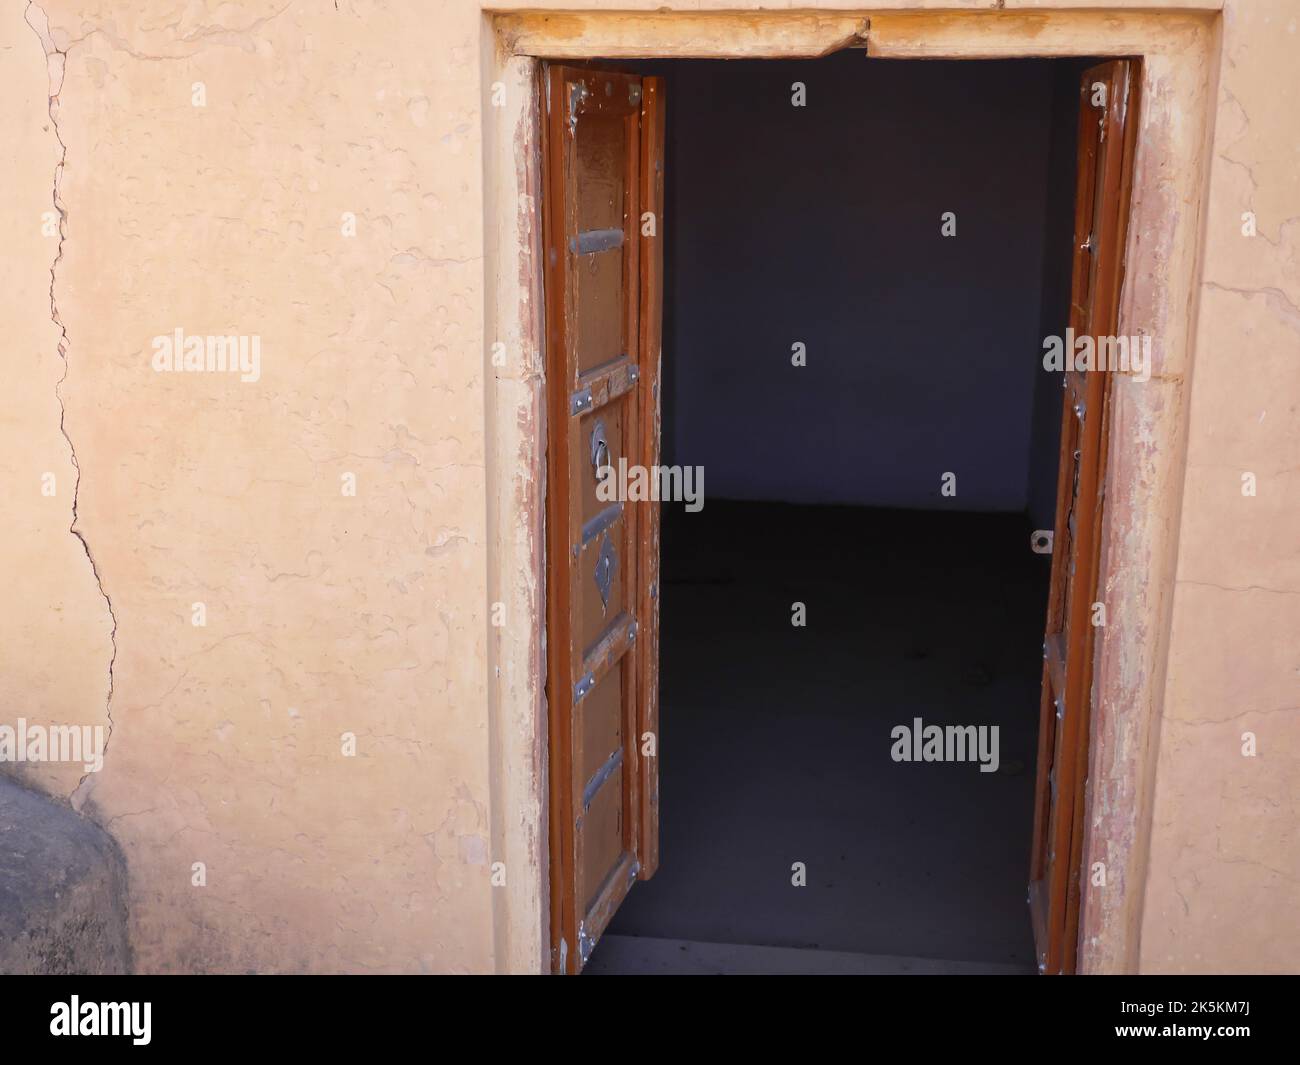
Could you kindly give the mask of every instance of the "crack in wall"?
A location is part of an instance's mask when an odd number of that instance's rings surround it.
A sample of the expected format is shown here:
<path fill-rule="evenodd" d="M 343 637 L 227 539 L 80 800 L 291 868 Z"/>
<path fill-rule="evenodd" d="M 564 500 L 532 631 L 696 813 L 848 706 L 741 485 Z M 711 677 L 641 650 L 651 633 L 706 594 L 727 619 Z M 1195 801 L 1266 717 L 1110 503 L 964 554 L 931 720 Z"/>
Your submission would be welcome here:
<path fill-rule="evenodd" d="M 109 27 L 95 26 L 78 37 L 69 39 L 61 54 L 66 55 L 71 47 L 95 36 L 103 38 L 112 48 L 140 61 L 157 62 L 188 60 L 204 51 L 208 42 L 221 46 L 256 45 L 254 33 L 287 12 L 295 3 L 291 0 L 282 7 L 268 15 L 258 18 L 245 27 L 226 27 L 218 25 L 201 26 L 182 37 L 172 38 L 183 45 L 200 44 L 191 50 L 160 54 L 144 52 L 134 47 L 122 36 Z M 28 11 L 35 4 L 35 0 L 31 0 Z M 51 46 L 52 42 L 47 44 L 47 55 Z"/>
<path fill-rule="evenodd" d="M 117 654 L 117 621 L 112 602 L 105 588 L 95 559 L 86 537 L 77 527 L 81 472 L 75 446 L 66 428 L 66 407 L 61 391 L 69 372 L 69 336 L 58 310 L 55 288 L 57 268 L 63 256 L 67 215 L 60 193 L 60 186 L 67 158 L 67 146 L 61 135 L 58 120 L 59 97 L 64 79 L 67 52 L 56 47 L 50 33 L 47 14 L 32 0 L 25 9 L 24 18 L 40 40 L 46 56 L 49 76 L 48 108 L 52 129 L 60 150 L 52 187 L 52 203 L 58 215 L 59 234 L 56 253 L 50 268 L 50 318 L 60 331 L 58 349 L 64 370 L 55 386 L 55 394 L 60 406 L 60 431 L 68 445 L 71 462 L 75 472 L 71 509 L 72 515 L 69 531 L 81 544 L 110 617 L 110 656 L 108 666 L 108 689 L 105 702 L 107 727 L 102 755 L 106 756 L 114 726 L 111 705 L 114 689 L 114 671 Z M 80 779 L 70 798 L 72 806 L 79 811 L 83 807 L 82 791 L 91 775 L 88 771 Z"/>

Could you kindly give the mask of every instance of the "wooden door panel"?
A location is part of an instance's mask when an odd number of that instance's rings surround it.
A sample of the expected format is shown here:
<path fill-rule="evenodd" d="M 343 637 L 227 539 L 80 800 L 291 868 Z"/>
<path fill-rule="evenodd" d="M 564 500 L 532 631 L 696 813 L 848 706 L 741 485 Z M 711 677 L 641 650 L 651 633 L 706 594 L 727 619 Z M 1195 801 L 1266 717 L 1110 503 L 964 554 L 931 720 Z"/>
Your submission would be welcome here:
<path fill-rule="evenodd" d="M 601 94 L 602 110 L 592 111 L 590 95 L 576 103 L 573 133 L 573 231 L 566 235 L 575 287 L 577 365 L 580 375 L 626 356 L 635 359 L 635 332 L 639 308 L 631 295 L 637 284 L 637 243 L 635 239 L 639 200 L 637 177 L 639 167 L 640 79 L 606 74 L 598 82 L 590 71 L 584 80 L 571 80 L 568 84 Z"/>
<path fill-rule="evenodd" d="M 628 855 L 624 836 L 623 767 L 620 761 L 609 761 L 610 770 L 599 786 L 592 786 L 590 793 L 584 795 L 580 817 L 582 846 L 585 853 L 581 868 L 583 880 L 582 900 L 584 916 L 589 913 L 598 900 L 601 888 Z M 615 751 L 611 757 L 616 759 L 620 751 Z"/>
<path fill-rule="evenodd" d="M 578 779 L 591 782 L 611 753 L 622 749 L 624 738 L 624 724 L 619 708 L 623 697 L 621 663 L 608 670 L 585 697 L 587 706 L 583 714 L 582 760 Z"/>
<path fill-rule="evenodd" d="M 1092 608 L 1097 596 L 1108 417 L 1109 370 L 1066 368 L 1064 379 L 1057 507 L 1045 639 L 1029 903 L 1041 972 L 1072 973 L 1076 965 L 1093 653 L 1096 636 Z M 1137 62 L 1121 59 L 1089 68 L 1081 79 L 1070 324 L 1075 336 L 1112 336 L 1117 328 L 1128 200 L 1136 124 Z"/>
<path fill-rule="evenodd" d="M 657 453 L 658 303 L 647 299 L 646 269 L 659 276 L 660 242 L 642 234 L 643 201 L 658 198 L 645 170 L 662 166 L 662 144 L 650 135 L 662 126 L 662 87 L 658 80 L 596 69 L 549 66 L 543 70 L 543 222 L 547 354 L 547 688 L 549 740 L 553 968 L 578 973 L 634 879 L 654 871 L 643 859 L 648 845 L 657 856 L 657 777 L 654 759 L 640 753 L 645 722 L 655 719 L 657 614 L 647 608 L 649 576 L 657 566 L 657 504 L 604 497 L 597 489 L 602 470 L 621 464 L 652 466 Z"/>

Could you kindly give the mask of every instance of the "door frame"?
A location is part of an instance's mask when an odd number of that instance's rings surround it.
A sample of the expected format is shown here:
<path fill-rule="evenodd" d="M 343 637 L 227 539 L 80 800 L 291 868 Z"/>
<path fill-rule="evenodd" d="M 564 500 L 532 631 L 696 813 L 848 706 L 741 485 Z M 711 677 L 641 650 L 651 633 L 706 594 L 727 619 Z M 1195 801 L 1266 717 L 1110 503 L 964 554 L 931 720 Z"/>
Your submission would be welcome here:
<path fill-rule="evenodd" d="M 482 25 L 483 83 L 485 343 L 484 354 L 489 598 L 502 622 L 486 631 L 491 861 L 504 874 L 493 882 L 493 952 L 498 972 L 547 972 L 550 967 L 545 678 L 544 419 L 545 386 L 541 287 L 538 63 L 543 59 L 806 58 L 849 47 L 863 48 L 870 58 L 1140 57 L 1141 97 L 1146 102 L 1137 140 L 1118 333 L 1153 337 L 1151 379 L 1113 378 L 1099 574 L 1109 617 L 1093 659 L 1083 870 L 1104 863 L 1107 887 L 1083 886 L 1078 971 L 1088 973 L 1136 972 L 1181 510 L 1193 324 L 1198 306 L 1204 203 L 1221 38 L 1219 11 L 1089 11 L 1082 0 L 1065 0 L 1052 12 L 926 12 L 863 3 L 869 13 L 694 12 L 582 13 L 560 8 L 486 14 Z"/>

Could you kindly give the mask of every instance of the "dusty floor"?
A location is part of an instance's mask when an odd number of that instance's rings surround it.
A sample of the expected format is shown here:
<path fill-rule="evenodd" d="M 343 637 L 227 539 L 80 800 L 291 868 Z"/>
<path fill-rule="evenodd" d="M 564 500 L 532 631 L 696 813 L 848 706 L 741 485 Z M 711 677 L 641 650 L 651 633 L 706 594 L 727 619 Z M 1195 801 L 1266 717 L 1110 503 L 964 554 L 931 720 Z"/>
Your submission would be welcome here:
<path fill-rule="evenodd" d="M 918 958 L 1032 968 L 1032 943 L 1025 897 L 1032 812 L 1033 773 L 1048 559 L 1029 552 L 1029 528 L 1022 517 L 711 502 L 699 514 L 665 513 L 661 722 L 662 866 L 654 880 L 636 885 L 609 930 L 612 946 L 593 955 L 591 972 L 673 971 L 675 950 L 685 971 L 784 966 L 779 954 L 729 952 L 708 944 L 743 944 L 876 956 L 887 971 Z M 984 775 L 972 764 L 909 764 L 892 762 L 890 729 L 919 716 L 929 724 L 999 724 L 1001 769 Z M 687 942 L 632 950 L 622 936 Z M 807 628 L 790 625 L 794 601 L 807 605 Z M 791 886 L 793 862 L 806 863 L 807 887 Z M 787 964 L 795 971 L 817 971 L 817 962 L 802 955 Z M 826 968 L 845 967 L 828 954 Z"/>

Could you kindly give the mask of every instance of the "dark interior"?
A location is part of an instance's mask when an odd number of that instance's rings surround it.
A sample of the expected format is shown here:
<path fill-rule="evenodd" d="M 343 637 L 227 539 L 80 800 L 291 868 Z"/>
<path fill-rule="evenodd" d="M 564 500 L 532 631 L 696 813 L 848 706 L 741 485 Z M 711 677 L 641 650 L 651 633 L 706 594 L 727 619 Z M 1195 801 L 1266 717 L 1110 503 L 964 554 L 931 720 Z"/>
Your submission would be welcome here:
<path fill-rule="evenodd" d="M 589 972 L 1032 971 L 1033 949 L 1026 902 L 1043 629 L 1050 556 L 1030 551 L 1031 531 L 1053 526 L 1061 379 L 1042 370 L 1043 337 L 1063 333 L 1068 313 L 1078 79 L 1088 61 L 879 61 L 849 51 L 811 61 L 675 61 L 636 65 L 665 77 L 669 108 L 666 152 L 663 463 L 704 467 L 704 508 L 665 504 L 662 544 L 660 757 L 661 869 L 632 890 L 588 964 Z M 895 762 L 890 730 L 921 717 L 925 723 L 999 726 L 998 771 L 972 764 Z M 807 886 L 793 886 L 793 863 L 804 863 Z M 805 345 L 806 366 L 791 365 L 793 344 Z M 805 604 L 806 625 L 792 625 L 793 603 Z M 956 474 L 956 495 L 941 493 L 944 473 Z M 945 211 L 955 215 L 955 236 L 942 233 Z"/>

